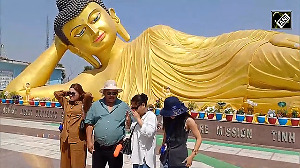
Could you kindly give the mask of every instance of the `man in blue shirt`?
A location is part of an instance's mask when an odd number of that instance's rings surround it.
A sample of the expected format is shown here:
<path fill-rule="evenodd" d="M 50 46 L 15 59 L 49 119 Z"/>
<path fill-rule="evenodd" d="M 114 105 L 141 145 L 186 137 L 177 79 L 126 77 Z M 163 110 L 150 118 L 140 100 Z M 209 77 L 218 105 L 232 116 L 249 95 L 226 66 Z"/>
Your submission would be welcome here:
<path fill-rule="evenodd" d="M 124 102 L 117 98 L 118 93 L 122 91 L 122 89 L 117 87 L 115 80 L 108 80 L 100 91 L 103 93 L 104 97 L 98 101 L 94 102 L 88 112 L 86 117 L 85 122 L 88 126 L 86 131 L 87 135 L 87 144 L 88 150 L 92 155 L 92 168 L 104 168 L 108 161 L 108 163 L 110 168 L 122 168 L 123 164 L 123 154 L 120 153 L 116 158 L 113 155 L 116 145 L 122 142 L 125 135 L 125 127 L 126 113 L 130 111 L 129 106 Z M 94 142 L 93 144 L 92 135 L 94 129 Z"/>

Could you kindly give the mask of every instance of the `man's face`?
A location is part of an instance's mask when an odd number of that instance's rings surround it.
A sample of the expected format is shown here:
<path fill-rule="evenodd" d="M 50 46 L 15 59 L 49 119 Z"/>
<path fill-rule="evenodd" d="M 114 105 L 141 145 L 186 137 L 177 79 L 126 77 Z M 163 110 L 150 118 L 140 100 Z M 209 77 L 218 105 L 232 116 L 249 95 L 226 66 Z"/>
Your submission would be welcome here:
<path fill-rule="evenodd" d="M 117 90 L 104 90 L 103 92 L 105 100 L 107 103 L 114 103 L 115 102 L 117 98 L 118 92 Z"/>

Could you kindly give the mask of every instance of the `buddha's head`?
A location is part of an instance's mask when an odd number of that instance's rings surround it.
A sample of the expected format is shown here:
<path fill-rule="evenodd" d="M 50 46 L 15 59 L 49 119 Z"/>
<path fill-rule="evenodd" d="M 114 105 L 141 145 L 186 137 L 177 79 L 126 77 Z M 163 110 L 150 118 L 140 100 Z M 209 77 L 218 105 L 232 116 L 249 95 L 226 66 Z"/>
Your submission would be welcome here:
<path fill-rule="evenodd" d="M 116 15 L 113 9 L 107 9 L 101 0 L 58 0 L 56 1 L 59 12 L 55 19 L 54 24 L 54 29 L 56 34 L 63 43 L 67 45 L 72 52 L 82 57 L 90 63 L 96 68 L 99 68 L 100 66 L 99 62 L 93 57 L 95 55 L 101 62 L 101 58 L 97 56 L 100 52 L 112 50 L 111 49 L 117 37 L 118 32 L 127 42 L 130 38 L 127 32 L 126 32 L 128 36 L 124 37 L 119 33 L 125 30 L 121 25 L 119 19 Z M 70 48 L 77 51 L 72 51 Z M 119 30 L 123 28 L 124 30 Z"/>

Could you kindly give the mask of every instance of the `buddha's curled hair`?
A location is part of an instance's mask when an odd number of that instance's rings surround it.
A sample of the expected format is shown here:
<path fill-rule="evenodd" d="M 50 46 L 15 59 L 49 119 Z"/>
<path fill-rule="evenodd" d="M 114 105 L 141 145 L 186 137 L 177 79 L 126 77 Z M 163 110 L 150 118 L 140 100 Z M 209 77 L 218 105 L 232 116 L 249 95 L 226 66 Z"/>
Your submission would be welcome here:
<path fill-rule="evenodd" d="M 55 33 L 60 39 L 64 44 L 68 45 L 72 45 L 68 39 L 67 39 L 62 30 L 63 26 L 71 20 L 78 16 L 83 10 L 90 2 L 94 2 L 98 4 L 103 8 L 109 13 L 103 2 L 100 0 L 56 0 L 56 4 L 59 12 L 54 21 L 54 29 Z"/>

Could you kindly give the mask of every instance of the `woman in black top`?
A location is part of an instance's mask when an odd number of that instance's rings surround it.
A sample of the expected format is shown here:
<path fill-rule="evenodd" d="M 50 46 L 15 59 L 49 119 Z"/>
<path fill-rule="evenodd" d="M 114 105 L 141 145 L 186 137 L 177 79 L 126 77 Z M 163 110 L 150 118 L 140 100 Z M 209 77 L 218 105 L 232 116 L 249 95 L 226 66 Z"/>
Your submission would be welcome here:
<path fill-rule="evenodd" d="M 192 117 L 187 113 L 187 109 L 182 102 L 181 103 L 177 97 L 168 97 L 164 102 L 164 108 L 162 109 L 160 114 L 163 116 L 163 120 L 164 136 L 162 145 L 161 150 L 161 155 L 160 159 L 165 168 L 172 168 L 191 167 L 193 159 L 197 154 L 201 144 L 202 140 L 200 133 L 198 129 L 197 125 Z M 188 157 L 187 144 L 186 146 L 188 135 L 191 130 L 196 139 L 196 143 L 192 152 Z"/>

